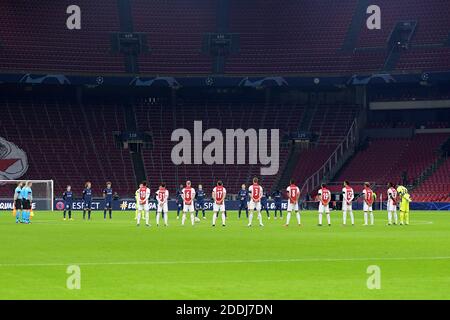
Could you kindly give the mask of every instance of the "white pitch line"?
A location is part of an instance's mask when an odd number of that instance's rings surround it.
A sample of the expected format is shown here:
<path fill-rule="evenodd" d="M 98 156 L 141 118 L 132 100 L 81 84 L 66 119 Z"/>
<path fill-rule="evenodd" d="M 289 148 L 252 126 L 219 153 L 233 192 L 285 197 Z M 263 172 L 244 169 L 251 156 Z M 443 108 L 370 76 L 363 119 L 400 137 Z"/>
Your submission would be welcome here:
<path fill-rule="evenodd" d="M 25 267 L 29 266 L 38 267 L 46 267 L 67 266 L 71 265 L 86 266 L 134 265 L 165 265 L 188 264 L 242 264 L 249 263 L 253 264 L 258 263 L 275 263 L 308 262 L 333 262 L 356 261 L 398 261 L 421 260 L 450 260 L 450 256 L 443 256 L 439 257 L 397 257 L 375 258 L 311 258 L 289 259 L 272 259 L 238 260 L 227 260 L 181 261 L 141 261 L 119 262 L 95 262 L 61 263 L 4 263 L 0 264 L 0 267 Z"/>

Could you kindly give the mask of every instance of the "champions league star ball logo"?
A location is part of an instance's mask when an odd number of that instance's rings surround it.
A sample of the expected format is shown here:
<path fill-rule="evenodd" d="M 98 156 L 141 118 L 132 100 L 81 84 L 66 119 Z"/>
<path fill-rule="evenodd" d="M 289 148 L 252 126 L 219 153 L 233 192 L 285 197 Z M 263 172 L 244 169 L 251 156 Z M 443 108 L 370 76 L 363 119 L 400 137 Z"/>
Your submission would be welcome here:
<path fill-rule="evenodd" d="M 27 157 L 25 152 L 13 143 L 10 142 L 1 137 L 0 138 L 0 179 L 5 180 L 14 180 L 19 178 L 24 175 L 28 168 L 28 162 Z"/>

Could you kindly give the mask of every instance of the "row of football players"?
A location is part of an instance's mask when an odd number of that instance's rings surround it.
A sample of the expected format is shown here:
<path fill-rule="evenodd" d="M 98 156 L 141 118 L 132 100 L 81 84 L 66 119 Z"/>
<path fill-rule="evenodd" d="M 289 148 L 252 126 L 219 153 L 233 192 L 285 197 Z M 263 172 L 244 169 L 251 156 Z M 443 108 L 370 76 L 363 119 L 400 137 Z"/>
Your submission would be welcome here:
<path fill-rule="evenodd" d="M 263 189 L 258 183 L 258 178 L 254 177 L 252 185 L 248 189 L 250 198 L 247 204 L 249 209 L 248 220 L 248 227 L 252 226 L 253 218 L 256 211 L 260 227 L 264 226 L 261 213 L 261 198 L 263 193 Z M 212 192 L 213 206 L 213 216 L 212 225 L 215 226 L 220 213 L 222 221 L 222 226 L 226 226 L 226 213 L 225 204 L 226 190 L 223 185 L 222 181 L 218 181 Z M 181 189 L 182 205 L 182 213 L 181 224 L 184 226 L 189 212 L 190 216 L 191 224 L 194 225 L 197 218 L 194 214 L 195 210 L 194 203 L 196 192 L 192 186 L 190 181 L 187 181 L 185 187 Z M 149 215 L 150 190 L 144 181 L 136 192 L 137 214 L 137 224 L 139 227 L 142 216 L 144 216 L 146 225 L 150 227 Z M 298 225 L 301 226 L 301 217 L 299 207 L 300 190 L 295 184 L 294 180 L 292 180 L 286 190 L 288 198 L 288 206 L 285 226 L 289 226 L 292 213 L 294 212 L 296 216 Z M 365 182 L 363 192 L 359 195 L 363 197 L 364 225 L 369 225 L 369 216 L 370 218 L 370 224 L 374 225 L 373 205 L 377 196 L 370 187 L 370 183 Z M 319 204 L 319 221 L 318 225 L 322 226 L 323 218 L 323 214 L 326 214 L 327 222 L 331 227 L 330 207 L 331 193 L 324 183 L 322 184 L 317 197 Z M 164 184 L 162 184 L 156 193 L 157 203 L 156 224 L 159 225 L 160 219 L 163 215 L 166 227 L 168 223 L 168 205 L 169 193 Z M 349 214 L 352 226 L 355 222 L 352 207 L 352 203 L 355 199 L 355 193 L 346 180 L 342 191 L 344 198 L 342 207 L 343 215 L 343 224 L 347 225 L 347 214 Z M 396 225 L 397 221 L 396 205 L 397 192 L 393 185 L 389 183 L 388 198 L 388 224 L 392 224 L 392 215 Z M 403 217 L 401 214 L 401 224 L 403 224 Z"/>
<path fill-rule="evenodd" d="M 388 225 L 392 225 L 392 218 L 394 218 L 394 224 L 398 224 L 398 219 L 396 210 L 398 198 L 397 189 L 402 198 L 402 202 L 400 218 L 400 224 L 404 223 L 403 219 L 406 218 L 406 224 L 409 224 L 409 202 L 411 201 L 406 188 L 400 185 L 396 190 L 392 183 L 388 183 Z M 248 220 L 248 227 L 252 226 L 254 214 L 256 211 L 260 227 L 264 226 L 261 213 L 261 200 L 263 193 L 263 189 L 258 183 L 258 178 L 254 177 L 252 185 L 248 189 L 250 198 L 247 204 L 249 209 Z M 223 185 L 222 181 L 219 180 L 214 188 L 212 192 L 213 206 L 213 214 L 212 225 L 215 226 L 220 213 L 222 222 L 222 226 L 226 226 L 226 210 L 225 206 L 226 190 Z M 182 219 L 181 224 L 184 226 L 189 212 L 190 216 L 191 224 L 194 225 L 197 218 L 194 214 L 195 210 L 194 203 L 196 192 L 192 186 L 190 181 L 187 181 L 185 187 L 181 189 L 182 207 Z M 144 181 L 136 192 L 136 217 L 138 227 L 142 217 L 144 215 L 146 225 L 150 227 L 149 218 L 149 214 L 150 190 Z M 299 208 L 299 203 L 300 191 L 294 180 L 291 180 L 289 185 L 286 190 L 288 198 L 288 204 L 286 222 L 285 227 L 289 226 L 292 213 L 294 212 L 299 226 L 301 226 L 301 216 Z M 359 196 L 363 197 L 364 224 L 366 227 L 370 216 L 370 224 L 374 225 L 373 205 L 376 199 L 376 195 L 370 187 L 370 183 L 365 182 L 363 191 Z M 319 210 L 318 225 L 322 226 L 323 218 L 323 214 L 326 214 L 327 222 L 331 227 L 330 207 L 331 193 L 324 183 L 318 191 Z M 168 206 L 169 192 L 162 183 L 156 193 L 157 205 L 156 224 L 159 225 L 161 216 L 164 217 L 164 224 L 168 226 Z M 342 208 L 343 214 L 343 225 L 347 224 L 347 214 L 349 214 L 351 221 L 351 225 L 355 224 L 352 207 L 352 203 L 355 199 L 355 193 L 347 181 L 345 181 L 343 191 L 343 204 Z M 407 198 L 408 207 L 403 205 L 403 198 Z"/>

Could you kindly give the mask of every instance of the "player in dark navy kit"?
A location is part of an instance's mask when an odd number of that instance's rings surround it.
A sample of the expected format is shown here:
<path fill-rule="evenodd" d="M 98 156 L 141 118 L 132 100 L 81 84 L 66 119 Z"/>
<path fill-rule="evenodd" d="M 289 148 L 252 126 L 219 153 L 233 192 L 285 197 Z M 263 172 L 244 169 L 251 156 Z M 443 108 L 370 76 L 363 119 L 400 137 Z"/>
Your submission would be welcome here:
<path fill-rule="evenodd" d="M 106 188 L 102 191 L 105 202 L 104 213 L 104 219 L 106 219 L 107 210 L 109 210 L 109 218 L 112 219 L 112 207 L 113 195 L 112 184 L 111 182 L 107 182 L 106 184 Z"/>
<path fill-rule="evenodd" d="M 83 204 L 83 218 L 84 220 L 86 216 L 86 212 L 88 212 L 88 218 L 90 221 L 91 213 L 92 199 L 92 195 L 91 182 L 87 181 L 85 185 L 85 190 L 84 188 L 82 196 Z"/>
<path fill-rule="evenodd" d="M 68 185 L 65 192 L 63 194 L 64 206 L 63 219 L 65 222 L 66 218 L 66 212 L 68 213 L 68 217 L 71 222 L 72 220 L 72 211 L 71 213 L 73 202 L 73 192 L 71 191 L 71 187 L 72 186 Z"/>
<path fill-rule="evenodd" d="M 270 221 L 270 214 L 268 208 L 268 200 L 266 192 L 263 192 L 261 199 L 261 210 L 265 210 L 268 218 Z"/>
<path fill-rule="evenodd" d="M 278 210 L 280 214 L 280 218 L 282 218 L 283 214 L 282 213 L 282 194 L 280 190 L 276 190 L 272 193 L 272 197 L 274 200 L 275 208 L 274 215 L 274 219 L 277 219 L 277 212 Z"/>
<path fill-rule="evenodd" d="M 202 185 L 199 185 L 195 197 L 196 200 L 195 205 L 195 212 L 196 210 L 195 216 L 198 217 L 198 211 L 202 209 L 202 213 L 203 219 L 206 219 L 205 214 L 205 210 L 204 206 L 205 202 L 205 197 L 206 195 L 202 187 Z"/>
<path fill-rule="evenodd" d="M 248 208 L 249 194 L 245 184 L 243 184 L 238 194 L 239 206 L 238 218 L 240 219 L 242 210 L 245 210 L 247 219 L 248 217 Z"/>
<path fill-rule="evenodd" d="M 176 190 L 176 195 L 177 213 L 177 219 L 179 219 L 180 212 L 182 211 L 183 207 L 183 200 L 182 195 L 183 185 L 179 185 L 181 186 Z"/>

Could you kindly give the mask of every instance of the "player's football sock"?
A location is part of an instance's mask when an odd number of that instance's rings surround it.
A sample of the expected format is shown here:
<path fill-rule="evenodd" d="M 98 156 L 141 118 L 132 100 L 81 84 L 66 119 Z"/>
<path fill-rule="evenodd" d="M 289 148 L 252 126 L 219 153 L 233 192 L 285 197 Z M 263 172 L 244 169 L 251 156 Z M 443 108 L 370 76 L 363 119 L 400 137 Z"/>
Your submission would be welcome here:
<path fill-rule="evenodd" d="M 139 226 L 141 219 L 141 214 L 142 213 L 138 212 L 137 217 L 137 223 Z"/>
<path fill-rule="evenodd" d="M 106 219 L 106 216 L 107 212 L 108 211 L 104 210 L 104 219 Z"/>
<path fill-rule="evenodd" d="M 149 212 L 146 212 L 145 215 L 145 219 L 146 225 L 149 225 Z"/>
<path fill-rule="evenodd" d="M 370 217 L 371 225 L 375 224 L 374 223 L 374 217 L 373 212 L 370 212 Z"/>
<path fill-rule="evenodd" d="M 193 213 L 191 213 L 191 223 L 193 227 L 195 223 L 195 217 Z"/>
<path fill-rule="evenodd" d="M 253 224 L 252 223 L 253 217 L 253 213 L 250 213 L 248 217 L 249 221 L 249 225 Z"/>
<path fill-rule="evenodd" d="M 364 224 L 367 225 L 368 223 L 368 216 L 367 212 L 364 212 Z"/>
<path fill-rule="evenodd" d="M 299 212 L 297 212 L 296 217 L 297 215 L 297 220 L 299 225 L 301 225 L 301 217 Z"/>
<path fill-rule="evenodd" d="M 160 219 L 160 214 L 161 213 L 157 212 L 156 217 L 156 221 L 157 227 L 159 225 Z"/>
<path fill-rule="evenodd" d="M 164 215 L 164 222 L 167 227 L 168 224 L 168 215 L 166 212 Z"/>
<path fill-rule="evenodd" d="M 226 217 L 225 213 L 222 213 L 222 225 L 225 225 L 226 223 Z"/>
<path fill-rule="evenodd" d="M 21 213 L 20 210 L 16 210 L 16 216 L 15 214 L 16 218 L 16 222 L 17 224 L 20 220 Z"/>
<path fill-rule="evenodd" d="M 392 212 L 390 211 L 388 211 L 388 223 L 389 225 L 392 224 Z"/>
<path fill-rule="evenodd" d="M 325 215 L 327 216 L 327 221 L 328 225 L 331 225 L 331 219 L 330 214 Z"/>
<path fill-rule="evenodd" d="M 72 218 L 72 214 L 70 209 L 68 212 L 68 216 L 70 220 Z"/>
<path fill-rule="evenodd" d="M 216 224 L 217 214 L 215 213 L 213 213 L 212 225 L 214 226 Z"/>
<path fill-rule="evenodd" d="M 83 210 L 83 219 L 85 219 L 86 215 L 86 210 Z"/>
<path fill-rule="evenodd" d="M 393 215 L 394 219 L 394 223 L 397 224 L 398 222 L 398 217 L 397 212 L 394 212 Z"/>
<path fill-rule="evenodd" d="M 246 209 L 246 216 L 248 219 L 249 214 L 248 209 Z"/>
<path fill-rule="evenodd" d="M 66 219 L 66 210 L 64 210 L 63 213 L 63 218 Z"/>
<path fill-rule="evenodd" d="M 403 224 L 404 220 L 404 212 L 402 211 L 400 211 L 400 224 Z"/>
<path fill-rule="evenodd" d="M 202 214 L 203 218 L 206 218 L 206 214 L 205 210 L 202 210 Z"/>
<path fill-rule="evenodd" d="M 322 225 L 322 220 L 323 216 L 322 218 L 322 213 L 319 213 L 318 222 L 319 225 Z"/>
<path fill-rule="evenodd" d="M 110 208 L 109 213 L 109 218 L 112 219 L 112 211 Z"/>
<path fill-rule="evenodd" d="M 262 226 L 263 225 L 262 220 L 262 215 L 259 211 L 258 216 L 258 220 L 260 225 Z"/>
<path fill-rule="evenodd" d="M 183 213 L 182 218 L 182 225 L 186 224 L 185 223 L 186 218 L 186 214 Z"/>
<path fill-rule="evenodd" d="M 409 222 L 409 212 L 405 212 L 405 222 L 408 226 Z"/>
<path fill-rule="evenodd" d="M 291 216 L 291 212 L 288 212 L 287 215 L 286 221 L 286 225 L 289 225 Z"/>
<path fill-rule="evenodd" d="M 351 224 L 354 225 L 354 216 L 352 211 L 350 211 Z"/>
<path fill-rule="evenodd" d="M 343 211 L 343 224 L 346 225 L 346 221 L 347 215 L 346 211 Z"/>
<path fill-rule="evenodd" d="M 91 215 L 91 210 L 88 210 L 88 218 L 90 221 Z"/>

